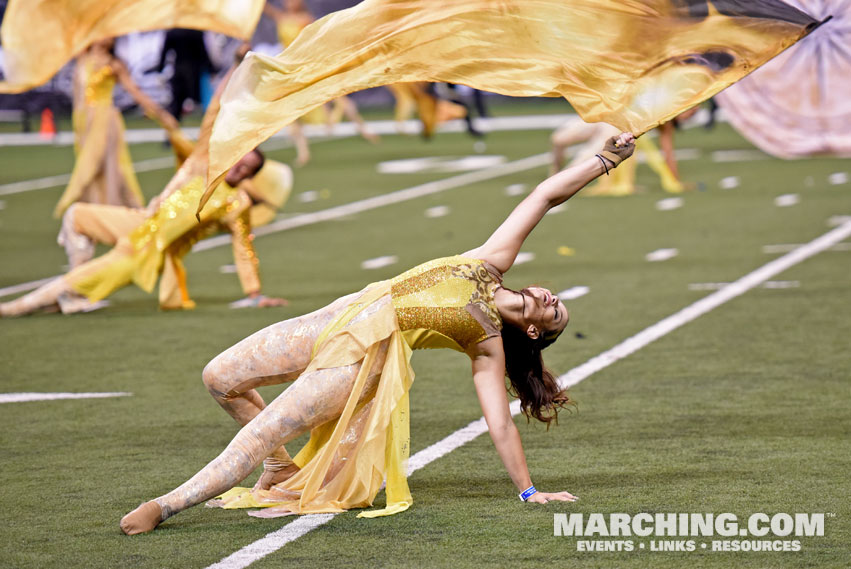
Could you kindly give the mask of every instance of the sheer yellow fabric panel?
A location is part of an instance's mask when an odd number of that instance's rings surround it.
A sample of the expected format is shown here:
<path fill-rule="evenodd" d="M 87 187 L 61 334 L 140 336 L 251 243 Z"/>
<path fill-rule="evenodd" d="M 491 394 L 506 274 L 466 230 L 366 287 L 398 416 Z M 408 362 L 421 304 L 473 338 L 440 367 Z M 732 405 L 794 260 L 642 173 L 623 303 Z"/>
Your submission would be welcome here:
<path fill-rule="evenodd" d="M 69 60 L 89 45 L 97 41 L 134 32 L 179 27 L 214 31 L 245 39 L 251 37 L 261 14 L 265 0 L 11 0 L 7 8 L 0 31 L 4 53 L 5 82 L 0 83 L 0 92 L 22 92 L 46 82 Z"/>
<path fill-rule="evenodd" d="M 71 178 L 53 212 L 54 218 L 60 218 L 67 208 L 73 203 L 81 200 L 96 203 L 141 207 L 145 201 L 132 165 L 132 159 L 124 139 L 125 126 L 122 116 L 115 107 L 95 106 L 86 111 L 86 131 L 81 138 L 75 163 Z M 106 179 L 110 171 L 114 171 L 118 176 L 118 183 L 109 184 Z"/>
<path fill-rule="evenodd" d="M 815 22 L 811 17 L 777 0 L 763 0 L 754 3 L 684 0 L 647 0 L 643 2 L 600 0 L 365 0 L 353 8 L 333 13 L 306 27 L 283 53 L 273 58 L 251 53 L 235 73 L 223 96 L 223 108 L 213 129 L 209 182 L 214 180 L 246 152 L 310 109 L 342 95 L 381 85 L 422 80 L 451 82 L 514 96 L 565 96 L 586 121 L 604 121 L 639 135 L 727 87 L 802 37 Z"/>
<path fill-rule="evenodd" d="M 409 454 L 409 415 L 408 394 L 414 375 L 409 363 L 411 352 L 401 335 L 390 298 L 390 284 L 386 281 L 372 285 L 326 328 L 316 341 L 313 359 L 305 374 L 314 370 L 339 368 L 361 361 L 361 367 L 344 409 L 339 418 L 313 430 L 309 441 L 293 460 L 302 468 L 295 476 L 267 491 L 235 488 L 219 497 L 224 508 L 264 507 L 265 511 L 253 514 L 262 517 L 294 514 L 336 512 L 354 508 L 370 506 L 386 477 L 386 508 L 360 513 L 361 517 L 385 516 L 404 511 L 413 503 L 407 481 L 407 462 Z M 368 373 L 380 365 L 380 380 L 374 396 L 361 401 Z M 370 314 L 365 318 L 358 318 L 367 310 Z M 381 356 L 385 345 L 387 354 Z"/>
<path fill-rule="evenodd" d="M 108 296 L 116 290 L 131 283 L 134 269 L 133 257 L 116 247 L 107 253 L 77 267 L 63 277 L 72 289 L 79 293 L 87 296 L 94 301 L 100 300 Z"/>

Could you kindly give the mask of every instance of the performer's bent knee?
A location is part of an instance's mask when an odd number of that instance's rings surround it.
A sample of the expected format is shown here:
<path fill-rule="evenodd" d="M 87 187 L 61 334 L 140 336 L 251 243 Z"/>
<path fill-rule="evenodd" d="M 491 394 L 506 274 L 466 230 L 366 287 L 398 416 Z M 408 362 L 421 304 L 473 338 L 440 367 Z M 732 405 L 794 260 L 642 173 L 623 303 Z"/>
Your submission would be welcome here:
<path fill-rule="evenodd" d="M 247 393 L 253 390 L 258 384 L 256 378 L 236 378 L 233 373 L 228 373 L 226 366 L 219 365 L 219 359 L 217 358 L 208 363 L 205 367 L 202 373 L 202 380 L 210 394 L 219 402 L 227 402 L 241 397 L 245 397 Z"/>
<path fill-rule="evenodd" d="M 202 373 L 202 380 L 208 391 L 216 400 L 225 400 L 228 398 L 228 394 L 224 390 L 225 388 L 221 372 L 216 360 L 216 358 L 206 365 Z"/>

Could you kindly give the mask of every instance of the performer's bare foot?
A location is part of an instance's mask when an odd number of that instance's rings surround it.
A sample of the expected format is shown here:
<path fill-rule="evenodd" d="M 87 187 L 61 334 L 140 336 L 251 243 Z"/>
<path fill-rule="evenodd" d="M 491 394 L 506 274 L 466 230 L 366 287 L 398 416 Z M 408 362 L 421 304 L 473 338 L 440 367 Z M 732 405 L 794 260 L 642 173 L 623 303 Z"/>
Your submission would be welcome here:
<path fill-rule="evenodd" d="M 161 522 L 162 518 L 162 510 L 159 504 L 154 501 L 149 501 L 141 505 L 123 517 L 120 522 L 120 527 L 123 533 L 130 535 L 134 535 L 151 531 L 157 527 Z"/>
<path fill-rule="evenodd" d="M 287 480 L 299 472 L 300 468 L 296 464 L 291 464 L 280 470 L 265 470 L 253 488 L 256 489 L 268 490 L 273 486 Z"/>
<path fill-rule="evenodd" d="M 307 165 L 311 160 L 311 156 L 309 152 L 303 152 L 298 154 L 296 158 L 295 163 L 297 167 L 303 167 Z"/>
<path fill-rule="evenodd" d="M 376 134 L 366 129 L 362 129 L 360 133 L 362 137 L 372 144 L 378 144 L 380 141 L 380 137 Z"/>
<path fill-rule="evenodd" d="M 697 190 L 697 184 L 690 182 L 682 182 L 678 180 L 674 183 L 662 184 L 665 191 L 669 193 L 676 194 L 693 191 Z"/>
<path fill-rule="evenodd" d="M 196 303 L 190 299 L 180 301 L 180 304 L 160 304 L 159 306 L 160 310 L 167 311 L 192 310 L 196 308 Z"/>

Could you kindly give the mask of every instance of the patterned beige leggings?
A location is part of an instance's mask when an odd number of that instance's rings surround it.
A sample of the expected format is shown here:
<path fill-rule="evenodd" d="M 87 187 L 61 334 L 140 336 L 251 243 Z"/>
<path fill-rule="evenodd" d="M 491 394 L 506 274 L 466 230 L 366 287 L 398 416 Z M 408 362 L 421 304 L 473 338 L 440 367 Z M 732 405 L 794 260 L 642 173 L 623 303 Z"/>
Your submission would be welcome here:
<path fill-rule="evenodd" d="M 330 305 L 307 315 L 274 324 L 246 338 L 212 360 L 204 370 L 203 379 L 208 389 L 220 405 L 243 427 L 223 452 L 189 480 L 171 492 L 154 500 L 162 507 L 163 520 L 187 508 L 205 501 L 234 487 L 245 478 L 268 456 L 283 461 L 290 461 L 283 444 L 312 429 L 339 416 L 344 407 L 360 369 L 360 362 L 342 367 L 304 372 L 310 362 L 313 346 L 320 333 L 358 294 L 340 298 Z M 277 384 L 294 381 L 286 390 L 266 407 L 256 387 Z M 379 356 L 370 374 L 362 399 L 372 396 L 377 385 L 384 358 Z M 358 315 L 353 322 L 369 317 L 369 308 Z"/>

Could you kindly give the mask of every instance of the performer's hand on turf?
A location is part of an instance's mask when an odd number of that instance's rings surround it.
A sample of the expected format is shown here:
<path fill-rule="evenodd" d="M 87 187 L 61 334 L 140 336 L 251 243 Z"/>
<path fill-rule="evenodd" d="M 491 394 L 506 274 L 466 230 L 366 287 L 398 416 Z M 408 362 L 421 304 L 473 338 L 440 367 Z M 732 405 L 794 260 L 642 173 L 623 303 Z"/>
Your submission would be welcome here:
<path fill-rule="evenodd" d="M 261 294 L 261 298 L 258 300 L 257 307 L 262 308 L 284 306 L 288 306 L 289 302 L 287 299 L 275 297 L 268 297 Z"/>
<path fill-rule="evenodd" d="M 262 308 L 282 306 L 289 306 L 289 301 L 283 298 L 269 297 L 258 292 L 255 292 L 248 295 L 247 299 L 252 307 Z"/>
<path fill-rule="evenodd" d="M 541 492 L 537 492 L 528 498 L 525 502 L 530 502 L 546 504 L 551 501 L 562 501 L 573 502 L 578 500 L 579 498 L 565 491 L 562 492 L 551 493 Z"/>
<path fill-rule="evenodd" d="M 289 301 L 283 298 L 269 297 L 256 292 L 242 299 L 233 302 L 229 305 L 231 309 L 252 308 L 262 308 L 282 306 L 289 306 Z"/>

